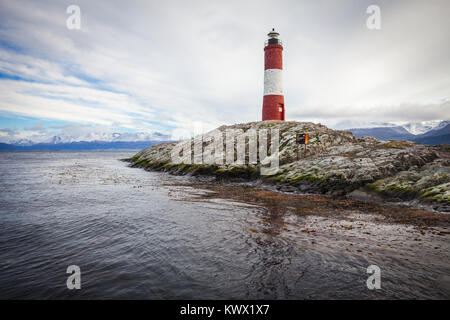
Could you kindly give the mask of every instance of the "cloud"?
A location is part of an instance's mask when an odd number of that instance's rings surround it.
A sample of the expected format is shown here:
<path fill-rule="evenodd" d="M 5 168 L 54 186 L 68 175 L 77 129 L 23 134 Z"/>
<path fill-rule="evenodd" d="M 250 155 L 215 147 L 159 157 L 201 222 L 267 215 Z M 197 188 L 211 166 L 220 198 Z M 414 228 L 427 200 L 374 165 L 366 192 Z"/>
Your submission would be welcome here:
<path fill-rule="evenodd" d="M 4 129 L 0 129 L 0 143 L 18 143 L 22 140 L 27 140 L 37 142 L 41 142 L 43 134 L 42 132 L 38 131 L 24 130 L 20 130 L 8 128 L 2 128 Z"/>
<path fill-rule="evenodd" d="M 24 127 L 24 130 L 33 131 L 39 131 L 43 132 L 47 130 L 42 124 L 43 123 L 36 123 L 34 126 L 30 127 Z"/>
<path fill-rule="evenodd" d="M 0 130 L 0 131 L 4 136 L 9 135 L 14 135 L 17 131 L 13 129 L 7 128 L 3 128 L 1 129 Z"/>
<path fill-rule="evenodd" d="M 81 30 L 68 30 L 64 24 L 68 16 L 65 11 L 70 2 L 40 1 L 1 1 L 0 24 L 0 79 L 0 111 L 44 119 L 56 119 L 73 123 L 123 127 L 138 131 L 154 131 L 189 130 L 198 123 L 207 130 L 222 124 L 259 120 L 261 115 L 263 75 L 263 44 L 268 30 L 274 26 L 280 31 L 284 46 L 284 81 L 287 118 L 299 120 L 314 119 L 319 122 L 330 124 L 345 120 L 391 122 L 449 119 L 450 74 L 449 1 L 375 1 L 381 7 L 382 31 L 371 31 L 366 28 L 367 8 L 373 1 L 342 0 L 338 1 L 278 1 L 274 11 L 273 1 L 131 1 L 78 1 L 81 11 Z"/>

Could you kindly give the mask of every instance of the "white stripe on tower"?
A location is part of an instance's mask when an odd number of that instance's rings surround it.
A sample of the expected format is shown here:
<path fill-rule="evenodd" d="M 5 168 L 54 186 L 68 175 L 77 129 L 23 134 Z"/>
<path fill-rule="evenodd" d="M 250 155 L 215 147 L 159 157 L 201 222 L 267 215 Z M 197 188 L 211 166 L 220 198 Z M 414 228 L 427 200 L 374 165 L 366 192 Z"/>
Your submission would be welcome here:
<path fill-rule="evenodd" d="M 264 72 L 264 95 L 283 95 L 282 78 L 282 70 L 280 69 L 266 69 Z"/>

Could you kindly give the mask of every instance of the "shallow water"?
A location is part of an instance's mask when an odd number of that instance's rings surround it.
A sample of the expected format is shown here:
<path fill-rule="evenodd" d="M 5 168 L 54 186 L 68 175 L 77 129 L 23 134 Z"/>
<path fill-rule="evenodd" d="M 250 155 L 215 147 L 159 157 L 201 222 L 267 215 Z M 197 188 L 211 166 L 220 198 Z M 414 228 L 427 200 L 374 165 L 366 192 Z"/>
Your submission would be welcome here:
<path fill-rule="evenodd" d="M 285 195 L 246 187 L 196 183 L 190 178 L 130 168 L 118 159 L 131 156 L 133 152 L 0 152 L 0 298 L 133 298 L 156 299 L 325 299 L 450 298 L 449 228 L 444 222 L 426 229 L 409 223 L 393 223 L 375 207 L 366 208 L 352 202 L 344 202 L 322 197 Z M 368 266 L 373 264 L 381 267 L 381 290 L 368 290 L 366 284 Z M 81 290 L 68 290 L 66 286 L 68 265 L 78 265 L 81 269 Z M 404 210 L 395 206 L 384 210 Z"/>

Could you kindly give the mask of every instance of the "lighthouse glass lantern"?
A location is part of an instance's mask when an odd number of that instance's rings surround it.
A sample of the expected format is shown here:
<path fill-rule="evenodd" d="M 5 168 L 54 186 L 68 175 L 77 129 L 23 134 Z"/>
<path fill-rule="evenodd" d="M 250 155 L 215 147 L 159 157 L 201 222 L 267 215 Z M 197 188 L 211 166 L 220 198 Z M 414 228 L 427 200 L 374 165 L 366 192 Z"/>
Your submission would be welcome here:
<path fill-rule="evenodd" d="M 265 65 L 264 76 L 264 94 L 263 101 L 262 120 L 285 120 L 285 109 L 282 82 L 282 56 L 283 48 L 281 40 L 279 38 L 279 33 L 272 29 L 272 31 L 268 33 L 268 37 L 264 47 L 264 61 Z"/>
<path fill-rule="evenodd" d="M 279 40 L 279 33 L 272 29 L 272 31 L 268 34 L 268 38 L 269 38 L 266 45 L 268 44 L 272 45 L 276 45 L 280 44 L 281 46 L 281 40 Z"/>

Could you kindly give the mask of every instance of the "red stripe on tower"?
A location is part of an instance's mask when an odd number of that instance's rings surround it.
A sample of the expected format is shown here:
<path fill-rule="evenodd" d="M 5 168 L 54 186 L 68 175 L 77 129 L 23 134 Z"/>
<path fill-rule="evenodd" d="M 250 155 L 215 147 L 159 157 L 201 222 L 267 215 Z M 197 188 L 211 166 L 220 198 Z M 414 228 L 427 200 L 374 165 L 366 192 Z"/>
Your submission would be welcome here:
<path fill-rule="evenodd" d="M 279 34 L 273 29 L 268 35 L 269 39 L 266 41 L 264 49 L 265 55 L 264 89 L 263 107 L 262 114 L 262 120 L 285 120 L 285 112 L 284 99 L 282 87 L 282 53 L 283 49 L 281 41 L 279 38 Z"/>

